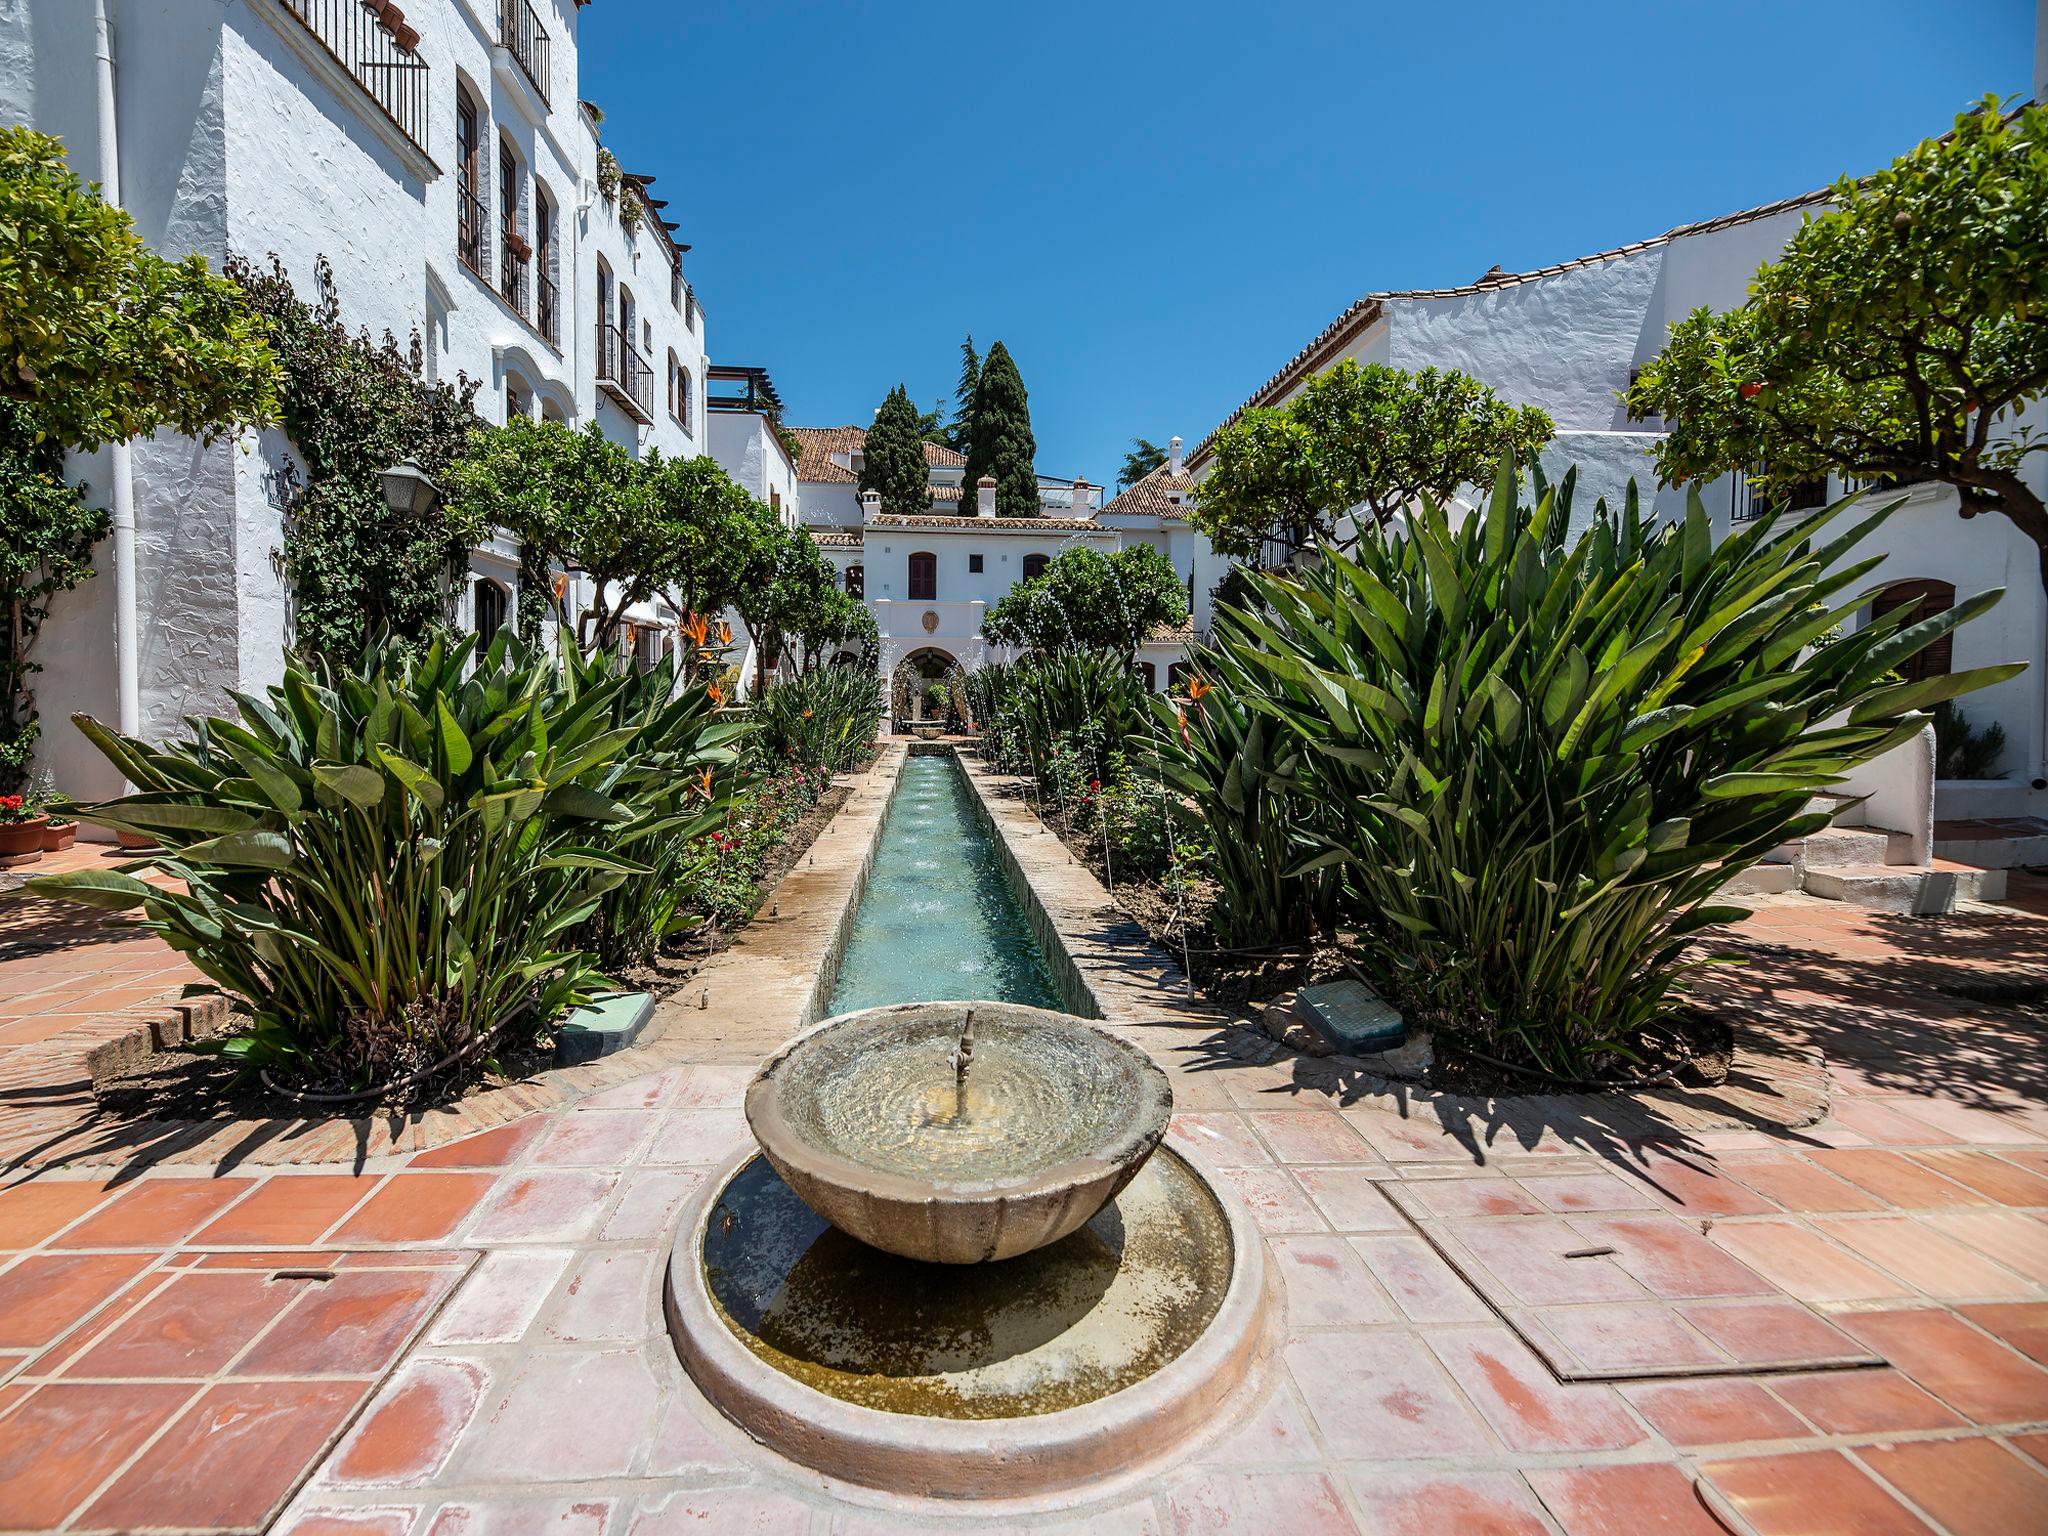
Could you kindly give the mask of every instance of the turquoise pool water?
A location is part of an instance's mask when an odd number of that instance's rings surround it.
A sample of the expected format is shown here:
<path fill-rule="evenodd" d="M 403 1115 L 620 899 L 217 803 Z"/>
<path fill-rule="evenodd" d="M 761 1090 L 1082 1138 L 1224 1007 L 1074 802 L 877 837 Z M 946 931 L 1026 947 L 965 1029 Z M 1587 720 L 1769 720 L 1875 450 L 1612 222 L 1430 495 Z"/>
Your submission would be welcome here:
<path fill-rule="evenodd" d="M 913 755 L 904 763 L 826 1013 L 835 1014 L 888 1004 L 949 999 L 987 999 L 1055 1009 L 1062 1007 L 1053 977 L 972 804 L 973 790 L 953 755 Z"/>

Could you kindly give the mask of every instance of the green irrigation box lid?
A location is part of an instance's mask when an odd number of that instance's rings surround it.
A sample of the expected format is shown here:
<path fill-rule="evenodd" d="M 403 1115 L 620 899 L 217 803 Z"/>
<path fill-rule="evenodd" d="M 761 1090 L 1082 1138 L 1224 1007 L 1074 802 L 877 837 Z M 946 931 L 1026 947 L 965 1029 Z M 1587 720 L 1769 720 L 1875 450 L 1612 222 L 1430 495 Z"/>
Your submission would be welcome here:
<path fill-rule="evenodd" d="M 557 1036 L 555 1056 L 557 1066 L 578 1065 L 625 1048 L 639 1036 L 653 1012 L 653 997 L 643 992 L 597 994 L 589 1004 L 572 1009 Z"/>
<path fill-rule="evenodd" d="M 1406 1037 L 1401 1014 L 1369 987 L 1352 978 L 1300 989 L 1295 1006 L 1297 1016 L 1336 1050 L 1348 1054 L 1371 1054 L 1400 1045 Z"/>

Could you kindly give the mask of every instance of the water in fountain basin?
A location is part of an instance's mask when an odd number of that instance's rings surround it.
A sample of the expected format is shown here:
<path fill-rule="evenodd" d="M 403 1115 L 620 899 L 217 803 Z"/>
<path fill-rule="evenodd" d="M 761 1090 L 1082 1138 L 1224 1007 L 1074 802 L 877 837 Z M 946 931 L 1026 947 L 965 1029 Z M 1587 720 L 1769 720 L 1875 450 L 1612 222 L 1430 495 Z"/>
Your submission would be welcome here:
<path fill-rule="evenodd" d="M 913 755 L 904 764 L 827 1011 L 834 1014 L 893 1003 L 982 998 L 1057 1009 L 1062 1006 L 1054 980 L 972 804 L 973 791 L 952 755 Z M 947 1074 L 950 1098 L 950 1067 L 942 1054 L 937 1065 Z"/>

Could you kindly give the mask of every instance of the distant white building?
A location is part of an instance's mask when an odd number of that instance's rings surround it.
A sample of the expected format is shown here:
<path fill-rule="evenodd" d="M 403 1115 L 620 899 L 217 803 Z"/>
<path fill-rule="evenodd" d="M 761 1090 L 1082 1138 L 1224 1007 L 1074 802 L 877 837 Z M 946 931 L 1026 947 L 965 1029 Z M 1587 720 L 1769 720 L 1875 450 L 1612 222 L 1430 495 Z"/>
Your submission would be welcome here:
<path fill-rule="evenodd" d="M 1512 404 L 1540 406 L 1554 418 L 1558 433 L 1542 456 L 1551 477 L 1578 466 L 1577 517 L 1588 519 L 1598 496 L 1617 502 L 1631 476 L 1660 514 L 1681 515 L 1685 489 L 1659 488 L 1651 454 L 1662 424 L 1629 421 L 1620 399 L 1637 370 L 1661 351 L 1671 326 L 1701 306 L 1721 311 L 1741 305 L 1758 266 L 1777 256 L 1802 219 L 1825 204 L 1828 193 L 1820 192 L 1674 229 L 1647 240 L 1524 273 L 1490 272 L 1461 287 L 1370 293 L 1345 310 L 1234 412 L 1286 403 L 1313 376 L 1347 358 L 1406 369 L 1455 369 L 1480 379 Z M 1887 559 L 1870 580 L 1887 588 L 1858 619 L 1907 603 L 1940 607 L 1988 588 L 2006 589 L 1998 608 L 1915 660 L 1919 670 L 1963 669 L 2013 660 L 2030 662 L 2029 671 L 1960 702 L 1972 722 L 2000 722 L 2007 737 L 2003 780 L 1943 782 L 1936 791 L 1936 814 L 1947 819 L 2028 816 L 2048 811 L 2047 612 L 2034 545 L 2000 515 L 1962 518 L 1954 491 L 1931 483 L 1889 492 L 1907 500 L 1878 537 Z M 1736 473 L 1699 488 L 1721 536 L 1763 510 L 1745 475 Z M 1818 509 L 1851 489 L 1833 479 L 1792 492 L 1793 509 Z M 1211 462 L 1213 431 L 1188 458 L 1197 479 Z M 2048 463 L 2029 460 L 2036 488 L 2048 487 Z M 2028 853 L 2048 857 L 2048 839 Z"/>
<path fill-rule="evenodd" d="M 1039 575 L 1052 558 L 1068 548 L 1091 547 L 1107 555 L 1139 542 L 1158 548 L 1186 576 L 1197 611 L 1192 626 L 1156 636 L 1139 651 L 1136 663 L 1152 688 L 1163 691 L 1197 629 L 1206 629 L 1209 591 L 1227 567 L 1188 524 L 1179 501 L 1191 482 L 1175 459 L 1101 507 L 1099 490 L 1085 480 L 1039 475 L 1040 516 L 996 517 L 993 482 L 971 489 L 963 485 L 964 456 L 938 445 L 925 444 L 931 491 L 930 512 L 910 516 L 881 513 L 878 495 L 857 490 L 864 459 L 864 427 L 790 428 L 801 446 L 797 470 L 803 523 L 837 568 L 847 591 L 865 598 L 877 621 L 885 680 L 906 664 L 934 679 L 955 663 L 969 670 L 1013 653 L 982 639 L 982 619 L 1018 582 Z"/>
<path fill-rule="evenodd" d="M 477 410 L 493 423 L 515 414 L 590 421 L 633 452 L 707 452 L 705 320 L 649 176 L 611 176 L 595 112 L 578 98 L 577 0 L 247 0 L 14 0 L 0 8 L 0 117 L 62 138 L 74 169 L 122 203 L 151 247 L 168 255 L 281 257 L 303 297 L 314 299 L 316 263 L 329 262 L 344 324 L 421 342 L 428 377 L 480 379 Z M 77 709 L 159 736 L 179 731 L 184 717 L 227 708 L 227 689 L 259 689 L 278 678 L 290 631 L 290 597 L 278 567 L 282 512 L 301 477 L 297 452 L 281 431 L 205 448 L 174 434 L 81 458 L 74 472 L 104 506 L 131 484 L 135 532 L 132 571 L 103 548 L 97 578 L 64 598 L 38 647 L 45 765 L 67 791 L 89 797 L 118 788 L 100 757 L 60 722 Z M 461 621 L 490 630 L 534 597 L 516 591 L 516 550 L 500 538 L 475 551 Z M 657 606 L 634 614 L 643 653 L 663 648 L 672 616 Z M 117 614 L 124 591 L 135 607 L 134 643 L 120 646 Z M 579 580 L 566 596 L 574 612 L 594 597 Z"/>

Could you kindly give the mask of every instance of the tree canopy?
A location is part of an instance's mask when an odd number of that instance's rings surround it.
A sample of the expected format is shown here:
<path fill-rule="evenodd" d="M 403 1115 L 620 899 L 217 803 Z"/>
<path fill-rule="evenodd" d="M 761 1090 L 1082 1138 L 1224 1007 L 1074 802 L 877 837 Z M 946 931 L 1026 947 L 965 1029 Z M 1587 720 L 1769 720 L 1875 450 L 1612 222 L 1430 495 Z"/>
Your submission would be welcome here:
<path fill-rule="evenodd" d="M 1054 557 L 1040 576 L 1014 586 L 983 618 L 982 636 L 995 643 L 1042 651 L 1073 647 L 1114 650 L 1129 658 L 1148 635 L 1160 626 L 1179 627 L 1189 616 L 1186 586 L 1166 557 L 1150 545 L 1132 545 L 1107 556 L 1089 546 L 1074 546 Z"/>
<path fill-rule="evenodd" d="M 868 430 L 863 447 L 863 466 L 858 483 L 859 492 L 876 491 L 881 495 L 881 511 L 894 515 L 918 515 L 930 512 L 931 498 L 928 466 L 924 454 L 919 414 L 901 383 L 889 392 Z"/>
<path fill-rule="evenodd" d="M 997 341 L 983 360 L 974 394 L 974 409 L 963 482 L 962 512 L 973 514 L 977 483 L 984 474 L 996 478 L 996 514 L 1007 517 L 1036 517 L 1041 511 L 1035 467 L 1035 441 L 1031 428 L 1028 397 L 1023 381 L 1004 343 Z"/>
<path fill-rule="evenodd" d="M 201 439 L 276 419 L 280 369 L 239 286 L 210 271 L 198 254 L 169 262 L 146 248 L 125 211 L 109 205 L 69 169 L 61 141 L 23 127 L 0 129 L 0 355 L 0 395 L 32 407 L 32 429 L 74 448 L 91 449 L 170 427 Z"/>
<path fill-rule="evenodd" d="M 1196 486 L 1192 519 L 1221 553 L 1255 560 L 1269 541 L 1295 551 L 1323 538 L 1348 546 L 1358 531 L 1384 523 L 1425 493 L 1442 500 L 1464 485 L 1490 485 L 1504 453 L 1527 462 L 1555 433 L 1550 417 L 1536 408 L 1508 406 L 1487 386 L 1460 372 L 1428 369 L 1415 373 L 1347 360 L 1309 379 L 1299 394 L 1279 408 L 1254 408 L 1215 435 L 1212 472 Z M 1355 508 L 1351 535 L 1340 536 L 1340 520 Z"/>
<path fill-rule="evenodd" d="M 2048 509 L 2022 476 L 2023 460 L 2048 444 L 2014 422 L 2016 411 L 2048 390 L 2048 110 L 2036 104 L 2004 116 L 1995 96 L 1957 119 L 1953 134 L 1924 142 L 1873 176 L 1838 182 L 1829 208 L 1805 221 L 1777 260 L 1760 267 L 1744 306 L 1719 315 L 1702 308 L 1675 326 L 1663 353 L 1644 367 L 1626 399 L 1632 416 L 1664 418 L 1667 434 L 1656 449 L 1658 469 L 1667 482 L 1699 481 L 1742 467 L 1767 491 L 1832 472 L 1858 480 L 1941 481 L 1958 489 L 1964 516 L 1998 509 L 2035 542 L 2048 583 Z"/>
<path fill-rule="evenodd" d="M 981 373 L 981 361 L 970 332 L 962 341 L 960 370 L 953 395 L 954 415 L 947 429 L 946 446 L 965 455 L 969 449 L 974 401 Z"/>
<path fill-rule="evenodd" d="M 1129 487 L 1166 462 L 1167 452 L 1158 445 L 1143 437 L 1133 437 L 1132 447 L 1126 454 L 1118 476 L 1118 488 Z"/>

